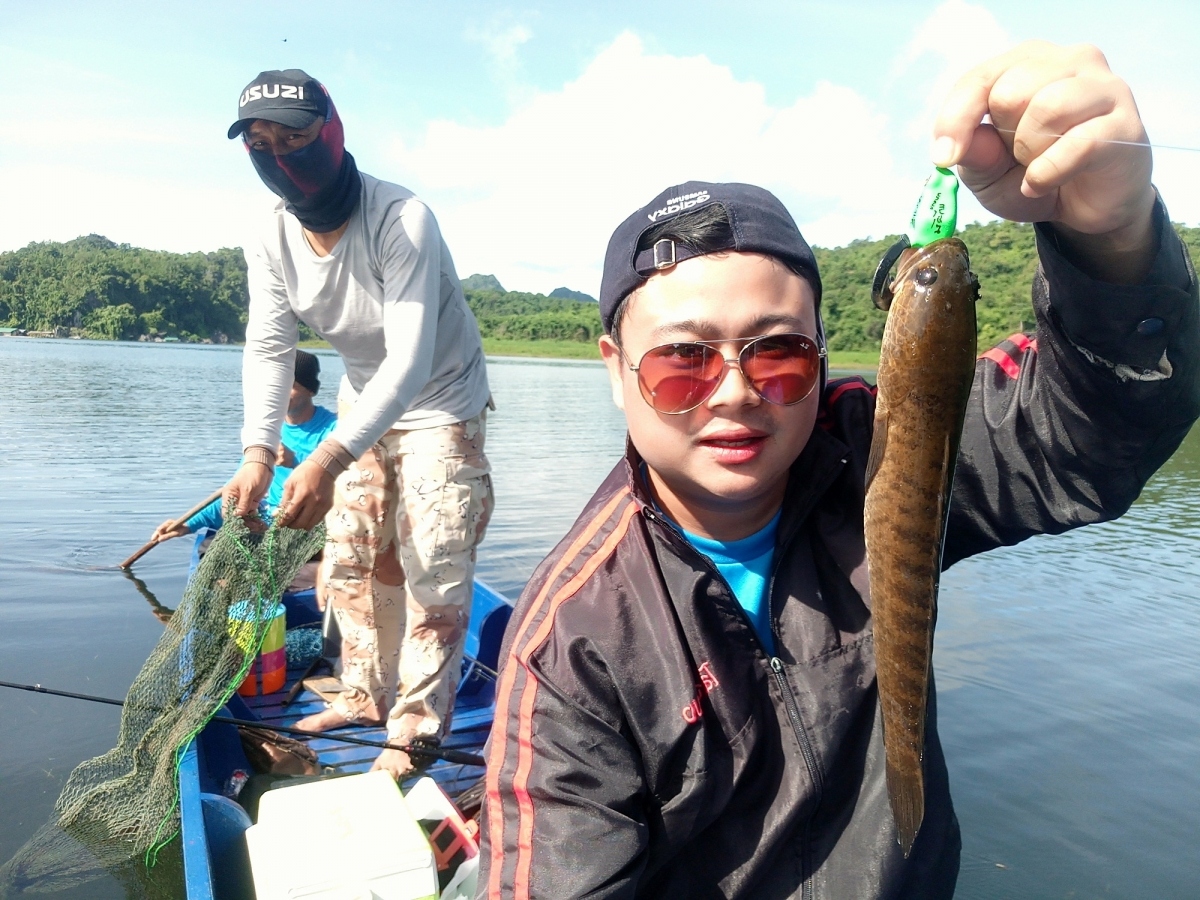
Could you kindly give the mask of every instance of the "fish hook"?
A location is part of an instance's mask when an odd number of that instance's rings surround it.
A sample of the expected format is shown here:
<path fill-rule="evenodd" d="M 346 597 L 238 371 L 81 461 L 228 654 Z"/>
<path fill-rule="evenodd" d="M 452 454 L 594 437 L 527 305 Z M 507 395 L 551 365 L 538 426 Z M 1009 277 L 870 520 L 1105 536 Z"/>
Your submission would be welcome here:
<path fill-rule="evenodd" d="M 902 253 L 911 246 L 910 238 L 903 236 L 886 251 L 877 268 L 873 279 L 871 296 L 874 304 L 877 308 L 885 311 L 889 309 L 893 298 L 889 274 Z"/>

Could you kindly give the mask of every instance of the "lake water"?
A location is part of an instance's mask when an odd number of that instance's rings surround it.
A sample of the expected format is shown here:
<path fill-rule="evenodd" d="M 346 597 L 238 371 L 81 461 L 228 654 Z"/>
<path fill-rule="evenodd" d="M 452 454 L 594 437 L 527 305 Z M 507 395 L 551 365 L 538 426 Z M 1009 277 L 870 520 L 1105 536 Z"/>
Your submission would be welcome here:
<path fill-rule="evenodd" d="M 936 645 L 941 731 L 965 843 L 958 898 L 1192 898 L 1200 895 L 1200 661 L 1200 430 L 1153 480 L 1131 512 L 1120 521 L 1000 551 L 958 565 L 944 577 Z M 179 514 L 222 484 L 237 463 L 240 416 L 240 353 L 229 348 L 0 339 L 0 679 L 120 698 L 162 631 L 144 594 L 114 566 L 144 542 L 158 522 Z M 624 430 L 599 363 L 491 360 L 488 368 L 498 408 L 489 421 L 488 451 L 495 468 L 497 511 L 480 556 L 479 575 L 513 597 L 622 452 Z M 0 689 L 0 863 L 47 820 L 63 781 L 75 765 L 113 746 L 119 713 L 112 707 Z M 172 608 L 182 592 L 190 545 L 181 539 L 157 548 L 134 567 L 150 593 Z M 58 895 L 102 900 L 127 896 L 120 883 L 108 880 Z M 331 400 L 342 366 L 336 356 L 322 355 L 324 398 Z M 159 881 L 179 876 L 168 860 Z"/>

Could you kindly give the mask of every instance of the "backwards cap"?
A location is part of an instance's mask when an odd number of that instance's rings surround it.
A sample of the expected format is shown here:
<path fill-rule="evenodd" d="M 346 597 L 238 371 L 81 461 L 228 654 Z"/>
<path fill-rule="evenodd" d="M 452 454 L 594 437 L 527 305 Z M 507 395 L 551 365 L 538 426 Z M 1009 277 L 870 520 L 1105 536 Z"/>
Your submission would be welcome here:
<path fill-rule="evenodd" d="M 812 287 L 818 307 L 818 326 L 820 330 L 819 306 L 821 283 L 815 257 L 788 211 L 774 195 L 759 186 L 737 183 L 718 184 L 690 181 L 666 190 L 619 225 L 610 239 L 605 258 L 599 302 L 601 317 L 606 333 L 611 333 L 614 315 L 621 301 L 653 275 L 701 253 L 671 240 L 660 240 L 652 247 L 638 251 L 639 242 L 647 231 L 681 215 L 716 204 L 724 208 L 732 229 L 729 245 L 705 251 L 709 253 L 729 250 L 760 253 L 776 258 L 808 280 Z M 818 336 L 823 346 L 823 333 Z"/>

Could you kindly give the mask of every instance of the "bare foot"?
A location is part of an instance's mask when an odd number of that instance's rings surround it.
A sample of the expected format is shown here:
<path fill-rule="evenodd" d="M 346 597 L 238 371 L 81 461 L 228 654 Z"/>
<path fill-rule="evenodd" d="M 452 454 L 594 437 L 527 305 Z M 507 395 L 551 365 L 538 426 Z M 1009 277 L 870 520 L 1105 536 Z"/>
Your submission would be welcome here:
<path fill-rule="evenodd" d="M 388 771 L 397 782 L 413 772 L 415 767 L 407 753 L 396 749 L 384 749 L 382 754 L 378 757 L 372 767 L 371 771 L 384 770 Z"/>
<path fill-rule="evenodd" d="M 293 727 L 306 732 L 319 733 L 356 724 L 373 725 L 378 725 L 383 723 L 366 720 L 350 720 L 334 709 L 330 708 L 321 712 L 306 717 L 296 722 Z"/>

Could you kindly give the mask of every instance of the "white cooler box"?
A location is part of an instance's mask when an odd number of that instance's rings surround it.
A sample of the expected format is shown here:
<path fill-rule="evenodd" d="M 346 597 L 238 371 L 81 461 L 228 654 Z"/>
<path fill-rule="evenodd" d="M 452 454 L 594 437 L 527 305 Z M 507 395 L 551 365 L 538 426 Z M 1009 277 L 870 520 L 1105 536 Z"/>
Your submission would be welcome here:
<path fill-rule="evenodd" d="M 258 900 L 437 900 L 439 893 L 436 863 L 427 838 L 410 811 L 396 783 L 387 772 L 378 771 L 268 791 L 260 799 L 258 823 L 245 832 Z"/>

